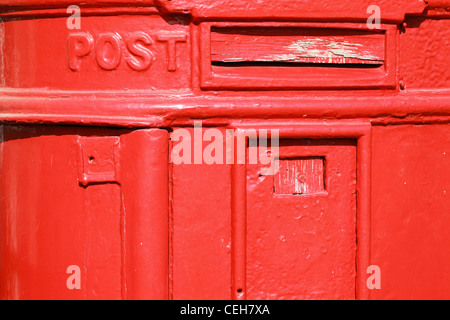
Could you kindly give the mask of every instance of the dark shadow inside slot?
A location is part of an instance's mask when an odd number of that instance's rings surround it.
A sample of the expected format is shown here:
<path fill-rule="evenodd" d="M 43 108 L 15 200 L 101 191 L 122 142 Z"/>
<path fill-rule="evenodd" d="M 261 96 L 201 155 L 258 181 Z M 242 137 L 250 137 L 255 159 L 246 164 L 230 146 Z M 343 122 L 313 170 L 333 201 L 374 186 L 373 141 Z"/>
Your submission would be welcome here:
<path fill-rule="evenodd" d="M 215 61 L 211 61 L 212 66 L 236 68 L 237 67 L 301 67 L 327 68 L 334 68 L 367 69 L 375 69 L 380 67 L 384 64 L 382 62 L 375 64 L 344 63 L 340 64 L 336 63 L 308 63 L 300 62 L 266 61 L 245 61 L 233 62 Z"/>

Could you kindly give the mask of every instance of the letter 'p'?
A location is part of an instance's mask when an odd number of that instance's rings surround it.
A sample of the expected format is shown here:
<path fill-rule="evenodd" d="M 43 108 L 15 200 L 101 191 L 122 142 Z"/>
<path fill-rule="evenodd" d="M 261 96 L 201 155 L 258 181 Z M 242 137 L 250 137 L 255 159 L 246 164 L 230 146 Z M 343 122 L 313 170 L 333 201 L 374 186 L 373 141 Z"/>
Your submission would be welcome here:
<path fill-rule="evenodd" d="M 93 48 L 94 40 L 92 36 L 88 33 L 74 33 L 70 34 L 67 40 L 67 54 L 68 62 L 69 66 L 72 71 L 80 71 L 81 59 L 86 56 L 89 55 Z"/>

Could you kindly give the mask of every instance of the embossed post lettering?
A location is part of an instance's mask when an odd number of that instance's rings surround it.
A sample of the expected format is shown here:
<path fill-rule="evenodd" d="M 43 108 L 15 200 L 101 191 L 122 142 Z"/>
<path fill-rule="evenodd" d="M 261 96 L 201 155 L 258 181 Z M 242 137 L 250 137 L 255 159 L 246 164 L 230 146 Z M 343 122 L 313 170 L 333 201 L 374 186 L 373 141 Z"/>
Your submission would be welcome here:
<path fill-rule="evenodd" d="M 79 71 L 81 62 L 81 59 L 89 54 L 93 48 L 94 40 L 92 36 L 88 33 L 74 33 L 69 35 L 67 42 L 67 50 L 68 62 L 69 66 L 72 71 Z"/>
<path fill-rule="evenodd" d="M 113 70 L 117 68 L 120 64 L 122 55 L 121 50 L 121 38 L 119 34 L 115 33 L 103 33 L 99 38 L 97 42 L 96 49 L 96 58 L 98 65 L 102 68 L 106 70 Z"/>
<path fill-rule="evenodd" d="M 133 33 L 127 41 L 127 48 L 131 54 L 125 59 L 132 70 L 139 71 L 143 71 L 149 68 L 155 59 L 154 53 L 146 47 L 141 44 L 142 43 L 145 45 L 151 45 L 154 43 L 151 37 L 147 34 L 143 32 L 140 31 Z M 141 58 L 139 59 L 135 57 Z"/>
<path fill-rule="evenodd" d="M 165 42 L 167 43 L 168 65 L 168 71 L 174 72 L 178 69 L 176 57 L 176 43 L 179 42 L 186 42 L 187 40 L 187 35 L 185 34 L 163 33 L 161 33 L 157 35 L 157 40 L 161 42 Z"/>
<path fill-rule="evenodd" d="M 136 31 L 123 40 L 119 33 L 107 32 L 100 35 L 96 42 L 90 33 L 74 33 L 69 35 L 67 42 L 67 53 L 69 66 L 72 71 L 80 71 L 81 59 L 87 56 L 92 52 L 95 52 L 93 59 L 102 70 L 111 71 L 117 69 L 120 65 L 123 57 L 129 67 L 135 71 L 144 71 L 150 68 L 153 63 L 156 59 L 155 55 L 151 48 L 155 43 L 153 39 L 149 34 L 142 31 Z M 157 41 L 166 44 L 167 52 L 167 70 L 171 72 L 177 71 L 178 67 L 177 62 L 177 43 L 187 41 L 187 34 L 183 33 L 160 33 L 156 35 Z"/>

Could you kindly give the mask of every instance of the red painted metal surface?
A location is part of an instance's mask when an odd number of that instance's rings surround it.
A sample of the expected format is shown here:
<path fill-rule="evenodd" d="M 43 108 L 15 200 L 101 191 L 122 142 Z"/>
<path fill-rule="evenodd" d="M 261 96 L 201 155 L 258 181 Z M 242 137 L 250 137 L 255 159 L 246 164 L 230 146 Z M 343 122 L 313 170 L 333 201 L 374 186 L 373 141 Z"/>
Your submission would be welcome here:
<path fill-rule="evenodd" d="M 141 130 L 130 132 L 119 130 L 76 128 L 6 126 L 2 128 L 1 213 L 1 294 L 3 299 L 166 299 L 168 295 L 168 214 L 167 145 L 168 133 L 163 130 Z M 118 170 L 117 180 L 105 179 L 99 172 L 110 172 L 110 166 L 104 166 L 87 180 L 79 178 L 80 164 L 77 160 L 81 140 L 88 157 L 94 167 L 96 163 L 105 164 L 111 158 L 112 168 Z M 81 290 L 69 290 L 66 286 L 66 268 L 74 264 L 81 268 Z M 110 140 L 116 143 L 118 151 L 115 159 Z"/>
<path fill-rule="evenodd" d="M 449 299 L 450 3 L 447 0 L 343 1 L 140 0 L 139 5 L 125 0 L 91 0 L 80 5 L 80 28 L 71 28 L 68 0 L 0 0 L 0 299 Z M 279 170 L 267 176 L 262 164 L 248 163 L 255 148 L 261 148 L 261 138 L 279 133 Z M 173 159 L 174 151 L 180 149 L 179 133 L 187 134 L 185 143 L 191 147 L 188 164 Z M 243 154 L 246 162 L 228 162 L 229 140 L 216 140 L 233 134 L 230 141 L 238 143 L 230 152 L 233 161 Z M 369 265 L 379 267 L 380 276 L 375 287 L 368 272 Z M 214 163 L 201 159 L 215 145 Z M 380 10 L 379 25 L 373 25 L 373 14 Z M 260 145 L 252 143 L 251 135 L 256 132 Z"/>
<path fill-rule="evenodd" d="M 325 170 L 317 173 L 325 177 L 325 190 L 318 193 L 281 195 L 274 194 L 274 176 L 259 177 L 260 169 L 258 165 L 247 165 L 248 189 L 247 195 L 246 280 L 246 299 L 355 299 L 356 223 L 356 142 L 351 140 L 281 140 L 280 145 L 280 159 L 291 161 L 301 157 L 321 156 L 326 159 Z"/>

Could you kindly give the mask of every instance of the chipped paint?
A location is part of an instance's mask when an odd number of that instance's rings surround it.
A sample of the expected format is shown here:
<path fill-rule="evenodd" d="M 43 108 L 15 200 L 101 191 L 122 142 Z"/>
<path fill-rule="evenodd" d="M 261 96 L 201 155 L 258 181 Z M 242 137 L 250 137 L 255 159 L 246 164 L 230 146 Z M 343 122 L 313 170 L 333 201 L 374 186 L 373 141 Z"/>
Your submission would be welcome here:
<path fill-rule="evenodd" d="M 367 51 L 362 50 L 363 45 L 358 43 L 351 43 L 343 39 L 336 38 L 334 41 L 329 41 L 328 39 L 314 38 L 313 39 L 301 40 L 295 41 L 285 49 L 294 53 L 291 55 L 287 55 L 289 59 L 298 59 L 298 57 L 311 58 L 317 57 L 330 58 L 337 56 L 340 56 L 344 58 L 351 58 L 363 60 L 383 61 L 383 57 L 376 56 L 371 54 Z"/>
<path fill-rule="evenodd" d="M 284 30 L 275 28 L 258 30 L 248 29 L 232 29 L 222 28 L 211 33 L 211 60 L 219 62 L 281 62 L 304 63 L 351 64 L 369 64 L 378 65 L 383 64 L 385 57 L 385 35 L 381 33 L 352 33 L 331 29 L 329 35 L 323 30 L 291 29 Z"/>
<path fill-rule="evenodd" d="M 303 158 L 305 159 L 285 160 L 280 160 L 280 169 L 274 179 L 275 189 L 274 187 L 275 194 L 286 194 L 293 195 L 312 194 L 325 191 L 324 188 L 324 162 L 322 158 Z"/>

